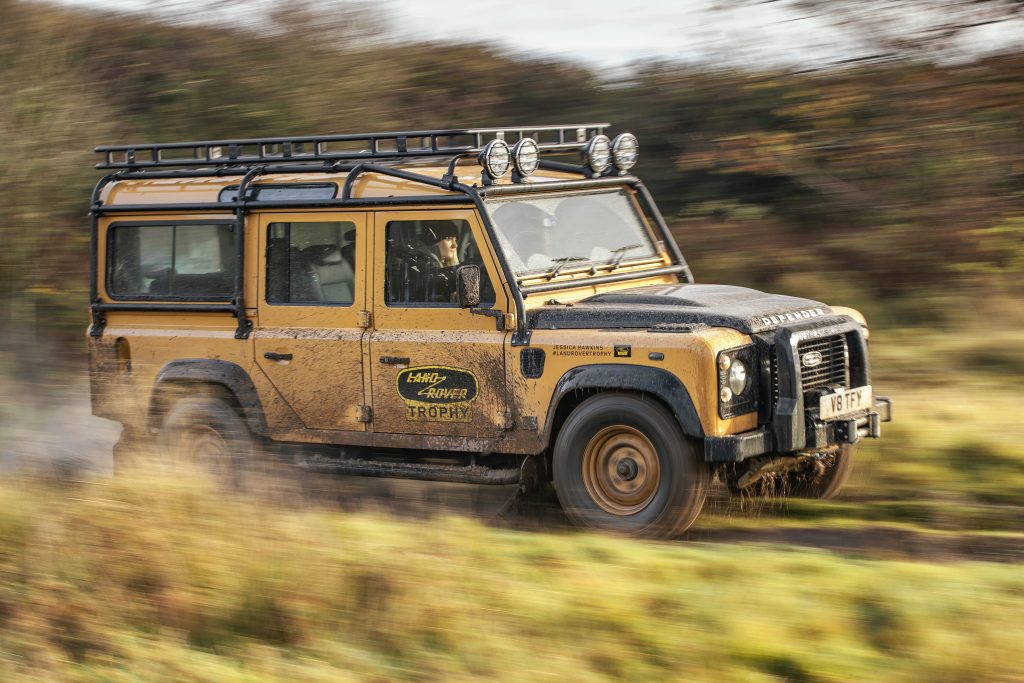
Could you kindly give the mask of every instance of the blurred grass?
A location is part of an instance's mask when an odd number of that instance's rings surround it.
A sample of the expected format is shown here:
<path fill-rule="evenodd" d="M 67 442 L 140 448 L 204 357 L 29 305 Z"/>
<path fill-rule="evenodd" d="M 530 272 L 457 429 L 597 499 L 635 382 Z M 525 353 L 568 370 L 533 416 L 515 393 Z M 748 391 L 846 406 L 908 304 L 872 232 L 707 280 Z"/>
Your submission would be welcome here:
<path fill-rule="evenodd" d="M 0 484 L 0 678 L 6 681 L 434 681 L 573 681 L 674 680 L 913 681 L 1020 680 L 1024 663 L 1016 654 L 1024 630 L 1024 576 L 1016 565 L 857 560 L 822 551 L 694 544 L 656 544 L 582 533 L 549 534 L 487 528 L 464 517 L 405 522 L 218 494 L 193 480 L 122 478 L 61 487 L 17 480 Z"/>

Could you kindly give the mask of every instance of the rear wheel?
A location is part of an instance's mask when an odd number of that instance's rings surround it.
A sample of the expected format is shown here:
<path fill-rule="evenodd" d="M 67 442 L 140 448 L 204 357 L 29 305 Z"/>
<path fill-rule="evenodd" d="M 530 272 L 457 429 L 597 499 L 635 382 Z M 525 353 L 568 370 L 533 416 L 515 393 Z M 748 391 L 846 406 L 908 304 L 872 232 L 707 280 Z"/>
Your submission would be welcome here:
<path fill-rule="evenodd" d="M 577 525 L 640 536 L 665 537 L 680 533 L 692 524 L 703 505 L 706 495 L 708 476 L 706 467 L 682 432 L 676 420 L 659 404 L 632 394 L 608 393 L 595 396 L 585 401 L 569 416 L 556 441 L 553 459 L 553 471 L 558 498 L 568 517 Z"/>
<path fill-rule="evenodd" d="M 172 404 L 165 417 L 160 433 L 158 446 L 164 467 L 173 470 L 197 469 L 209 474 L 220 484 L 228 488 L 245 488 L 247 475 L 251 473 L 259 455 L 257 445 L 245 422 L 227 400 L 217 395 L 200 395 L 181 398 Z"/>

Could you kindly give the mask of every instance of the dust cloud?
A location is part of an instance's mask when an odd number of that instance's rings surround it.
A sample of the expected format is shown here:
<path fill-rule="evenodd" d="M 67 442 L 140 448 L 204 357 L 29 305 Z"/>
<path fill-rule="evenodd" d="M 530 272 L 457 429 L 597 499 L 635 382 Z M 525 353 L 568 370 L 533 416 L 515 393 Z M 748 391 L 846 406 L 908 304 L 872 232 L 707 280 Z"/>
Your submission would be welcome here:
<path fill-rule="evenodd" d="M 118 423 L 92 416 L 88 380 L 84 377 L 73 377 L 66 384 L 54 386 L 5 381 L 0 388 L 0 471 L 25 470 L 65 475 L 99 474 L 110 473 L 112 468 L 111 450 L 122 429 Z"/>

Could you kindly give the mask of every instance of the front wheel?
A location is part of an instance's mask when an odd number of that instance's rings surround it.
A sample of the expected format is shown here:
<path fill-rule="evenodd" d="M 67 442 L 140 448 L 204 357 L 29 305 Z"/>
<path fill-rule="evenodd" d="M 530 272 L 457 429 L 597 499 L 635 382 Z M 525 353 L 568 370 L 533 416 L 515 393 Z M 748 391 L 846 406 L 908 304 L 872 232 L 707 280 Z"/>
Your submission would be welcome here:
<path fill-rule="evenodd" d="M 813 457 L 805 457 L 794 466 L 777 472 L 768 470 L 741 489 L 740 482 L 745 474 L 752 469 L 757 470 L 757 461 L 748 461 L 736 466 L 730 466 L 723 471 L 722 479 L 733 496 L 748 498 L 786 497 L 812 499 L 831 499 L 837 496 L 852 474 L 855 459 L 856 447 L 852 445 L 843 445 Z"/>
<path fill-rule="evenodd" d="M 669 537 L 680 533 L 690 526 L 704 505 L 708 483 L 708 471 L 672 415 L 658 403 L 631 394 L 607 393 L 588 398 L 569 416 L 556 441 L 553 457 L 553 471 L 557 495 L 566 514 L 575 524 L 634 536 Z"/>
<path fill-rule="evenodd" d="M 826 454 L 821 458 L 819 471 L 801 476 L 794 473 L 786 483 L 786 495 L 791 497 L 815 499 L 831 499 L 837 496 L 852 474 L 855 459 L 856 447 L 852 445 L 842 445 L 837 449 Z"/>

